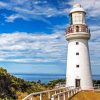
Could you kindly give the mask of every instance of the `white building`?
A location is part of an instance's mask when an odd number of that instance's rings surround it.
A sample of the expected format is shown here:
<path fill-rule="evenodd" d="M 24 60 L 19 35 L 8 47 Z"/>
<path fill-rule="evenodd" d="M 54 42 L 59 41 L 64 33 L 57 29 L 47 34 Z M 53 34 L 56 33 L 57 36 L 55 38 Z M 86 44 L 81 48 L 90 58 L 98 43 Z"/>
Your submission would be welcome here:
<path fill-rule="evenodd" d="M 80 6 L 82 5 L 76 4 L 76 6 L 75 4 L 70 12 L 70 25 L 67 30 L 66 35 L 65 35 L 68 42 L 68 47 L 67 64 L 67 70 L 66 79 L 67 77 L 66 86 L 68 86 L 81 87 L 83 91 L 84 90 L 89 90 L 93 89 L 92 79 L 91 72 L 91 67 L 89 54 L 88 41 L 90 38 L 90 32 L 88 27 L 86 23 L 85 17 L 86 13 L 82 7 Z"/>

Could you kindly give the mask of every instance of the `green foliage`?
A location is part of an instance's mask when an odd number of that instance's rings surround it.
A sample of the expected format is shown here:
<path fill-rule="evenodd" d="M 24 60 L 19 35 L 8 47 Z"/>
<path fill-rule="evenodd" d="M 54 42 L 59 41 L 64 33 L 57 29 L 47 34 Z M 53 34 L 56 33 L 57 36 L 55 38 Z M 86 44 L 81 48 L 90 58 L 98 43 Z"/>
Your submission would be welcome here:
<path fill-rule="evenodd" d="M 100 84 L 100 80 L 93 80 L 93 84 Z"/>
<path fill-rule="evenodd" d="M 59 80 L 54 80 L 49 82 L 47 85 L 52 88 L 54 88 L 56 84 L 61 82 L 65 82 L 65 79 L 57 79 Z"/>
<path fill-rule="evenodd" d="M 13 100 L 18 98 L 18 96 L 16 94 L 17 91 L 24 93 L 25 92 L 29 94 L 29 93 L 41 91 L 45 90 L 45 86 L 46 85 L 42 86 L 41 82 L 36 83 L 38 82 L 31 82 L 23 80 L 24 79 L 17 78 L 14 76 L 8 73 L 7 74 L 7 70 L 2 68 L 0 68 L 0 96 L 1 100 L 4 100 L 2 99 L 7 100 L 8 99 L 9 100 Z"/>

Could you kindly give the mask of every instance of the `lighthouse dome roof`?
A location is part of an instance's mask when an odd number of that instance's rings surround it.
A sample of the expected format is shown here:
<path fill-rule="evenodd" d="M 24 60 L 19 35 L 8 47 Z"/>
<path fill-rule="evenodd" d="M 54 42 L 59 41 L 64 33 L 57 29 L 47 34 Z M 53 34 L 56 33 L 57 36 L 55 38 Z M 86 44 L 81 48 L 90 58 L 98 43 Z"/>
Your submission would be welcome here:
<path fill-rule="evenodd" d="M 85 11 L 80 4 L 75 4 L 70 12 L 71 13 L 79 11 L 81 12 L 85 12 Z"/>

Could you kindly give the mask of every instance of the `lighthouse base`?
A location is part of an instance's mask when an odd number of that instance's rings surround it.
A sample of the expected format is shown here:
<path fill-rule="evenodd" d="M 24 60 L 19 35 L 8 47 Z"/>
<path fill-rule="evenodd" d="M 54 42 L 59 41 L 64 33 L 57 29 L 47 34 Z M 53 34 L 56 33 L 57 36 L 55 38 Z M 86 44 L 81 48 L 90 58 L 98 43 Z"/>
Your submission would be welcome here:
<path fill-rule="evenodd" d="M 85 88 L 81 88 L 81 90 L 86 91 L 93 91 L 95 89 L 92 87 L 83 87 Z"/>

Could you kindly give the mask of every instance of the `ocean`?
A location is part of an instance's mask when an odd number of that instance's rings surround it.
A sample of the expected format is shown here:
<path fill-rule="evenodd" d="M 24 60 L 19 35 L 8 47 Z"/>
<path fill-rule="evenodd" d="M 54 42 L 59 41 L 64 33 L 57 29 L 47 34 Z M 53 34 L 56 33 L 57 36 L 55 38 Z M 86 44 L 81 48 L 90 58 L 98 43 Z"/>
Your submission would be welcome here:
<path fill-rule="evenodd" d="M 19 78 L 21 78 L 25 80 L 32 81 L 36 81 L 36 83 L 39 79 L 42 83 L 48 83 L 50 81 L 63 78 L 66 78 L 65 74 L 26 74 L 14 73 L 13 75 Z M 100 75 L 93 75 L 92 78 L 94 80 L 100 80 Z"/>

